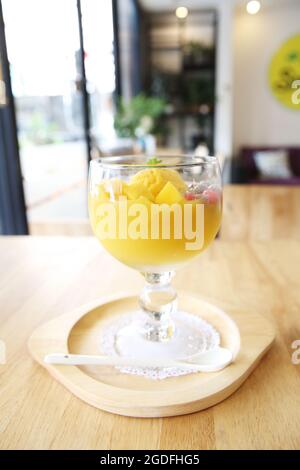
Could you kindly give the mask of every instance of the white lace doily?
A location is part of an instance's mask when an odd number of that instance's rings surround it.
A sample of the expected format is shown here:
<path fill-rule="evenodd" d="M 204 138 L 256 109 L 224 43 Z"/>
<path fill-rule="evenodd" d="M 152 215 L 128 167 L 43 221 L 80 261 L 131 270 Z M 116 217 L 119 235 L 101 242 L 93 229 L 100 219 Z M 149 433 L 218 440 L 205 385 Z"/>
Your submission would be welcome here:
<path fill-rule="evenodd" d="M 151 342 L 151 348 L 157 348 L 154 353 L 158 357 L 176 357 L 177 348 L 181 350 L 184 344 L 185 352 L 184 357 L 200 352 L 204 352 L 216 348 L 220 343 L 220 336 L 213 326 L 199 317 L 185 312 L 179 311 L 172 316 L 176 327 L 174 337 L 169 341 L 165 343 L 155 343 Z M 143 313 L 136 312 L 131 314 L 121 315 L 103 328 L 99 346 L 102 354 L 128 356 L 128 352 L 125 345 L 117 341 L 117 334 L 122 328 L 126 327 L 132 323 L 144 320 Z M 120 372 L 127 374 L 131 374 L 145 377 L 151 379 L 163 379 L 197 372 L 196 368 L 185 369 L 177 367 L 161 368 L 117 367 Z M 149 351 L 146 350 L 150 342 L 146 340 L 140 340 L 145 342 L 141 342 L 140 346 L 134 355 L 136 357 L 149 356 Z M 131 358 L 133 356 L 131 351 Z M 182 356 L 177 358 L 184 358 Z"/>

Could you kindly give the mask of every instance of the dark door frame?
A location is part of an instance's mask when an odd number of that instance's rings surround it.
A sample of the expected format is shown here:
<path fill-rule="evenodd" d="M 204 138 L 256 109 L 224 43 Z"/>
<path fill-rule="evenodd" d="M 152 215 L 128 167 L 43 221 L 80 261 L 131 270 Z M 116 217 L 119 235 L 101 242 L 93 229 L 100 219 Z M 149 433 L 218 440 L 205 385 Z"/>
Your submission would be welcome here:
<path fill-rule="evenodd" d="M 118 100 L 122 95 L 122 84 L 120 66 L 120 52 L 119 29 L 119 17 L 118 0 L 112 0 L 112 13 L 113 21 L 114 41 L 113 52 L 114 50 L 115 72 L 115 86 L 116 84 L 114 96 L 117 105 Z"/>
<path fill-rule="evenodd" d="M 89 95 L 87 89 L 87 84 L 85 64 L 84 39 L 82 17 L 81 0 L 77 0 L 78 27 L 79 32 L 80 50 L 80 90 L 82 94 L 83 123 L 84 127 L 84 134 L 86 143 L 87 151 L 87 160 L 89 165 L 91 158 L 92 147 L 91 136 L 91 130 L 90 108 Z"/>
<path fill-rule="evenodd" d="M 133 97 L 142 91 L 141 82 L 141 55 L 140 32 L 140 23 L 142 11 L 137 0 L 112 0 L 113 27 L 114 31 L 114 44 L 115 76 L 116 83 L 115 94 L 115 100 L 117 105 L 119 98 L 124 96 L 126 89 L 130 89 L 129 96 L 124 99 Z M 130 60 L 123 60 L 125 56 L 130 57 Z M 127 87 L 123 86 L 126 80 Z"/>
<path fill-rule="evenodd" d="M 0 64 L 2 79 L 5 85 L 5 104 L 0 105 L 0 234 L 11 234 L 16 235 L 29 233 L 21 168 L 18 141 L 16 117 L 14 98 L 12 92 L 9 63 L 7 53 L 2 5 L 0 0 Z M 86 143 L 87 161 L 90 162 L 92 147 L 90 129 L 91 125 L 90 120 L 90 108 L 84 59 L 85 59 L 81 4 L 81 0 L 76 0 L 77 11 L 78 15 L 78 26 L 80 45 L 80 75 L 79 79 L 82 96 L 82 102 L 84 135 Z"/>
<path fill-rule="evenodd" d="M 6 235 L 28 235 L 28 227 L 20 160 L 18 144 L 17 131 L 14 100 L 12 92 L 9 65 L 5 37 L 2 5 L 0 0 L 0 65 L 2 72 L 2 80 L 4 83 L 4 102 L 0 107 L 0 233 Z"/>

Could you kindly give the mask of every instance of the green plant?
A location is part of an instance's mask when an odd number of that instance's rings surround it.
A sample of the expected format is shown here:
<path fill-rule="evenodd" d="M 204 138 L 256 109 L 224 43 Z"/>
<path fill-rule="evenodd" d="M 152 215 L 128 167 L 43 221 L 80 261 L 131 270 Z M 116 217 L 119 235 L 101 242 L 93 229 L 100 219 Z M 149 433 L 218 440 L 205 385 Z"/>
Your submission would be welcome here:
<path fill-rule="evenodd" d="M 34 112 L 31 116 L 30 125 L 27 134 L 29 141 L 37 145 L 56 143 L 58 142 L 57 136 L 59 128 L 56 122 L 51 121 L 47 122 L 45 115 L 39 112 Z"/>
<path fill-rule="evenodd" d="M 114 122 L 114 126 L 119 137 L 138 137 L 141 135 L 149 133 L 156 134 L 158 133 L 158 120 L 165 108 L 165 101 L 161 98 L 146 96 L 144 93 L 140 93 L 127 102 L 122 98 L 119 100 Z"/>
<path fill-rule="evenodd" d="M 185 103 L 187 105 L 214 104 L 215 99 L 214 84 L 212 80 L 208 77 L 184 77 L 184 80 L 182 82 L 182 96 Z"/>
<path fill-rule="evenodd" d="M 203 43 L 194 41 L 190 41 L 183 47 L 183 51 L 185 59 L 186 60 L 193 62 L 208 62 L 212 60 L 214 50 L 212 46 L 207 45 Z"/>

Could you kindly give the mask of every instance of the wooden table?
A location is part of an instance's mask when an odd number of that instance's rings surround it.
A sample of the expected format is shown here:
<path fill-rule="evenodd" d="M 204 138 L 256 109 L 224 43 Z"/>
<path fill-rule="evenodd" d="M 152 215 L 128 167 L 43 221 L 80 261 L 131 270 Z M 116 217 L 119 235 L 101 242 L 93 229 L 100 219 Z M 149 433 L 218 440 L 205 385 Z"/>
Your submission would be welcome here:
<path fill-rule="evenodd" d="M 300 367 L 291 363 L 291 343 L 300 336 L 300 242 L 291 239 L 268 242 L 226 242 L 218 240 L 201 257 L 179 272 L 175 280 L 175 286 L 199 292 L 211 302 L 222 301 L 228 311 L 247 308 L 263 314 L 274 323 L 278 335 L 275 345 L 239 390 L 225 401 L 205 411 L 181 417 L 158 419 L 137 419 L 121 417 L 97 410 L 80 401 L 52 379 L 45 370 L 34 362 L 29 355 L 26 346 L 27 340 L 34 328 L 49 319 L 66 312 L 83 303 L 113 292 L 135 285 L 137 289 L 143 285 L 140 275 L 118 263 L 103 251 L 95 239 L 87 237 L 83 238 L 19 238 L 10 237 L 0 239 L 0 337 L 7 345 L 7 365 L 0 365 L 0 448 L 5 449 L 230 449 L 300 448 Z"/>
<path fill-rule="evenodd" d="M 254 185 L 228 185 L 224 187 L 224 198 L 222 228 L 220 235 L 223 240 L 239 241 L 248 240 L 270 240 L 286 238 L 292 238 L 300 241 L 300 187 L 292 186 Z"/>

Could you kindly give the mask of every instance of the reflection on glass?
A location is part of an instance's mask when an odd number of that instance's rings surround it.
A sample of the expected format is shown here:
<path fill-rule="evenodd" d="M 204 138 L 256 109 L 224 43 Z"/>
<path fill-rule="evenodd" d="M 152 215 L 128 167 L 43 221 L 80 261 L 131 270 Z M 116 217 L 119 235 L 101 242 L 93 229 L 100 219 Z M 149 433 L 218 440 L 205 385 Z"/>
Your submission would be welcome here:
<path fill-rule="evenodd" d="M 81 4 L 82 12 L 84 40 L 85 54 L 85 65 L 91 111 L 92 126 L 91 133 L 100 147 L 102 142 L 112 140 L 115 136 L 113 121 L 113 93 L 115 89 L 115 70 L 113 48 L 114 34 L 113 29 L 112 6 L 111 0 L 82 0 Z"/>
<path fill-rule="evenodd" d="M 40 224 L 49 221 L 61 221 L 65 222 L 87 220 L 86 190 L 87 158 L 83 127 L 83 106 L 80 58 L 80 47 L 77 4 L 76 0 L 2 0 L 13 91 L 16 107 L 21 160 L 29 222 Z M 113 30 L 111 0 L 92 1 L 82 1 L 82 13 L 85 47 L 85 63 L 91 102 L 93 131 L 96 136 L 112 136 L 113 126 L 112 93 L 114 89 L 114 66 L 112 53 L 113 39 Z"/>

